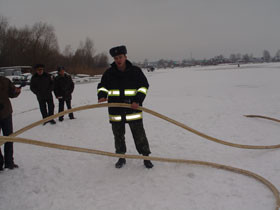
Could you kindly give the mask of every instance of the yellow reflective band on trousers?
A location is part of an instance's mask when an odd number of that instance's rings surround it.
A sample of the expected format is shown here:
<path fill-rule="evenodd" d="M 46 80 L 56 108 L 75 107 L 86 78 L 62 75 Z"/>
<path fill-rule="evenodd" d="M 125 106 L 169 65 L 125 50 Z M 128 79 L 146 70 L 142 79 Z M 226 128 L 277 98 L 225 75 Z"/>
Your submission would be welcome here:
<path fill-rule="evenodd" d="M 98 93 L 101 91 L 108 93 L 108 90 L 106 88 L 102 87 L 98 89 Z"/>
<path fill-rule="evenodd" d="M 137 92 L 137 90 L 135 89 L 125 89 L 124 94 L 126 96 L 135 96 Z"/>
<path fill-rule="evenodd" d="M 146 87 L 142 87 L 138 89 L 138 92 L 140 92 L 146 95 L 148 90 Z"/>
<path fill-rule="evenodd" d="M 109 91 L 108 95 L 111 96 L 120 96 L 120 90 L 109 90 Z"/>
<path fill-rule="evenodd" d="M 135 114 L 130 114 L 126 115 L 126 120 L 129 121 L 142 119 L 142 113 L 133 113 Z"/>
<path fill-rule="evenodd" d="M 130 121 L 142 119 L 142 111 L 141 113 L 137 113 L 129 114 L 125 116 L 126 120 L 126 121 Z M 117 122 L 123 121 L 122 120 L 122 116 L 120 115 L 109 115 L 109 117 L 110 121 Z"/>
<path fill-rule="evenodd" d="M 122 119 L 121 115 L 109 115 L 110 122 L 111 121 L 117 122 L 122 120 Z"/>

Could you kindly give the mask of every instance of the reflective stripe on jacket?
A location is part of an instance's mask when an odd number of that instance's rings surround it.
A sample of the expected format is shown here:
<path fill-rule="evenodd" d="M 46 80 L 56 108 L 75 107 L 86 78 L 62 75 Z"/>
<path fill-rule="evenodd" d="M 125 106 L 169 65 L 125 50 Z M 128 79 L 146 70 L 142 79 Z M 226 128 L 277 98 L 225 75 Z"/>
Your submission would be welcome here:
<path fill-rule="evenodd" d="M 103 98 L 108 98 L 108 103 L 127 103 L 131 104 L 134 102 L 138 103 L 141 107 L 147 93 L 149 86 L 147 79 L 140 68 L 131 64 L 128 60 L 125 67 L 127 67 L 125 71 L 118 70 L 115 63 L 111 64 L 111 68 L 107 69 L 107 70 L 103 75 L 100 82 L 97 87 L 98 99 Z M 127 122 L 135 120 L 142 120 L 142 113 L 140 110 L 136 110 L 128 108 L 114 107 L 108 107 L 110 122 Z"/>

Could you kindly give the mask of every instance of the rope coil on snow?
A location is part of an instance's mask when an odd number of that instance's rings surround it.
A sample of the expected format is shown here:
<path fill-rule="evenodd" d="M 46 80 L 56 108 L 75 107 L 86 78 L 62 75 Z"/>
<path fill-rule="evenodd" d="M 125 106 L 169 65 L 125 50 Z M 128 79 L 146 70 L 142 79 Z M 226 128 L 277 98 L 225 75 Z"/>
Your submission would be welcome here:
<path fill-rule="evenodd" d="M 180 163 L 201 165 L 208 166 L 229 171 L 245 175 L 253 178 L 267 186 L 272 192 L 276 200 L 276 210 L 279 210 L 280 206 L 280 201 L 279 192 L 275 186 L 270 182 L 264 178 L 259 175 L 249 171 L 229 166 L 209 162 L 193 160 L 176 159 L 156 157 L 149 156 L 129 155 L 125 155 L 96 150 L 84 148 L 62 145 L 50 143 L 28 139 L 15 137 L 18 135 L 38 125 L 68 113 L 82 110 L 105 107 L 123 107 L 130 108 L 130 104 L 112 103 L 106 103 L 102 104 L 96 104 L 83 106 L 64 111 L 43 119 L 39 121 L 33 123 L 17 131 L 9 136 L 0 136 L 0 147 L 5 141 L 22 143 L 57 149 L 65 150 L 88 153 L 107 156 L 114 157 L 118 157 L 134 159 L 141 159 L 158 161 L 165 162 L 171 162 Z M 247 149 L 270 149 L 279 148 L 280 145 L 264 146 L 244 145 L 227 142 L 207 135 L 193 129 L 185 125 L 165 116 L 160 114 L 156 112 L 143 107 L 139 107 L 138 109 L 144 111 L 169 122 L 185 129 L 191 132 L 209 140 L 222 144 L 229 146 Z"/>

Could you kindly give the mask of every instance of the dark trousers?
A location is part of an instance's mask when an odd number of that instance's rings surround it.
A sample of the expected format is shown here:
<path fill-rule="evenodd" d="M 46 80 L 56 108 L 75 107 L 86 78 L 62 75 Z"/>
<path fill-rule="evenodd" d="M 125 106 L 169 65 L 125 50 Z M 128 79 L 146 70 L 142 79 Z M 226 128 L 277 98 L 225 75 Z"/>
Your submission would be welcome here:
<path fill-rule="evenodd" d="M 59 108 L 58 112 L 60 112 L 64 111 L 64 105 L 66 102 L 67 109 L 71 109 L 71 100 L 59 99 Z M 70 119 L 74 118 L 73 113 L 69 113 L 68 115 Z M 59 119 L 63 119 L 64 116 L 60 116 Z"/>
<path fill-rule="evenodd" d="M 45 118 L 54 114 L 54 105 L 53 98 L 49 98 L 51 99 L 38 99 L 40 109 L 42 116 L 42 118 Z"/>
<path fill-rule="evenodd" d="M 6 142 L 4 145 L 4 159 L 1 151 L 1 147 L 0 150 L 0 168 L 3 167 L 3 163 L 5 162 L 5 165 L 10 165 L 14 163 L 13 160 L 13 142 Z M 0 131 L 2 130 L 3 137 L 4 136 L 8 136 L 13 133 L 13 126 L 12 119 L 12 115 L 10 115 L 10 116 L 4 119 L 0 119 Z"/>
<path fill-rule="evenodd" d="M 151 153 L 150 150 L 148 141 L 145 132 L 142 121 L 133 121 L 128 123 L 130 127 L 134 140 L 135 145 L 138 152 L 140 154 L 147 156 Z M 125 123 L 112 123 L 112 128 L 114 136 L 116 153 L 121 154 L 125 154 L 126 152 L 125 133 Z"/>

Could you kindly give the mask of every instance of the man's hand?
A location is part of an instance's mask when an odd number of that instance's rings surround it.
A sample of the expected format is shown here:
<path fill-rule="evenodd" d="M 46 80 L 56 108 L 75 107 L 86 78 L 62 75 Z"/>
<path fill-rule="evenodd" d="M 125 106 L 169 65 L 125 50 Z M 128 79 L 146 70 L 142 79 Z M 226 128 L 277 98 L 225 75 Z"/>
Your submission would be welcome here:
<path fill-rule="evenodd" d="M 134 101 L 131 105 L 132 110 L 133 109 L 135 109 L 139 108 L 139 104 L 135 102 Z"/>
<path fill-rule="evenodd" d="M 107 101 L 107 98 L 100 98 L 98 101 L 98 103 L 101 103 Z"/>
<path fill-rule="evenodd" d="M 16 95 L 17 94 L 21 93 L 21 87 L 16 87 L 15 90 Z"/>

